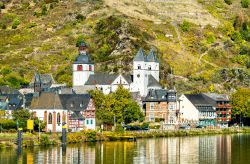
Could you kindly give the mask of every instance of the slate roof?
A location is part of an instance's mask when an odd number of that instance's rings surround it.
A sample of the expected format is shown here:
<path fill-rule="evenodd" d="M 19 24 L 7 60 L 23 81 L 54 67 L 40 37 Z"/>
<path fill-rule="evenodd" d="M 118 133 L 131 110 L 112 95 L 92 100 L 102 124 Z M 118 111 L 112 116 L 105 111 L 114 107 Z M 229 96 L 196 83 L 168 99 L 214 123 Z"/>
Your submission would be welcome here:
<path fill-rule="evenodd" d="M 144 100 L 146 102 L 156 102 L 154 101 L 159 102 L 167 102 L 167 90 L 163 89 L 150 89 L 148 93 Z"/>
<path fill-rule="evenodd" d="M 40 96 L 36 97 L 34 97 L 31 103 L 31 107 L 29 108 L 34 109 L 63 109 L 63 106 L 62 105 L 58 94 L 51 92 L 42 92 Z"/>
<path fill-rule="evenodd" d="M 47 92 L 43 92 L 39 97 L 33 98 L 31 105 L 31 109 L 59 109 L 70 110 L 74 112 L 81 111 L 87 109 L 88 104 L 90 100 L 91 99 L 89 94 L 59 94 L 51 92 L 45 93 Z"/>
<path fill-rule="evenodd" d="M 86 54 L 79 54 L 75 61 L 74 60 L 74 64 L 93 64 L 93 63 L 91 59 L 89 54 L 85 53 Z"/>
<path fill-rule="evenodd" d="M 140 48 L 137 53 L 136 56 L 135 56 L 133 61 L 145 61 L 146 60 L 145 57 L 145 53 L 143 49 L 141 48 Z"/>
<path fill-rule="evenodd" d="M 55 83 L 54 79 L 52 75 L 53 74 L 40 74 L 36 73 L 35 76 L 34 76 L 32 81 L 31 84 L 34 84 L 35 80 L 36 82 L 40 82 L 44 84 L 50 83 L 54 84 L 52 83 Z"/>
<path fill-rule="evenodd" d="M 23 104 L 23 100 L 22 95 L 18 94 L 2 94 L 1 96 L 0 94 L 1 99 L 1 103 L 2 105 L 0 107 L 1 109 L 8 110 L 16 110 L 21 108 Z"/>
<path fill-rule="evenodd" d="M 215 112 L 215 110 L 212 105 L 210 101 L 209 102 L 205 95 L 201 94 L 185 94 L 185 95 L 190 102 L 200 111 L 205 112 L 205 111 L 210 112 L 208 111 L 212 112 Z"/>
<path fill-rule="evenodd" d="M 148 75 L 148 87 L 161 87 L 161 86 L 157 80 L 151 75 Z"/>
<path fill-rule="evenodd" d="M 90 75 L 88 80 L 86 81 L 85 85 L 97 85 L 95 84 L 102 85 L 109 85 L 120 75 L 118 74 L 110 74 L 96 73 L 98 74 Z"/>
<path fill-rule="evenodd" d="M 155 62 L 159 63 L 159 62 L 155 54 L 153 49 L 151 49 L 149 54 L 146 59 L 147 62 Z"/>

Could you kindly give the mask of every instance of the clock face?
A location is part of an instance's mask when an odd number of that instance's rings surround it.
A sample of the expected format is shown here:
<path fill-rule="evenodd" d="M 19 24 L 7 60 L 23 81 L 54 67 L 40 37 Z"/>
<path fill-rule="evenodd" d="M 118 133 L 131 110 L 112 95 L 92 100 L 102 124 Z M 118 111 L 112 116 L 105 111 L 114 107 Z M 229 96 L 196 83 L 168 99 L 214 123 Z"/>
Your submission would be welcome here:
<path fill-rule="evenodd" d="M 140 76 L 140 74 L 137 74 L 138 79 Z"/>

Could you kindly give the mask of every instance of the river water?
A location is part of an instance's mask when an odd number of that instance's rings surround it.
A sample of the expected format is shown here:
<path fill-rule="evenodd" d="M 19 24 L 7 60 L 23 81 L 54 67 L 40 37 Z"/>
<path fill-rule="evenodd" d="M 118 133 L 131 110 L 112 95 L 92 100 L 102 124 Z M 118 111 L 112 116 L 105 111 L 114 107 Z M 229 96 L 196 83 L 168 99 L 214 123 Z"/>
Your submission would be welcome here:
<path fill-rule="evenodd" d="M 4 149 L 0 150 L 0 164 L 31 163 L 39 164 L 52 163 L 65 163 L 108 164 L 148 164 L 195 164 L 214 164 L 219 163 L 231 164 L 250 164 L 250 134 L 236 134 L 232 135 L 197 136 L 193 137 L 176 137 L 149 139 L 138 139 L 137 142 L 106 142 L 88 143 L 67 145 L 66 147 L 55 146 L 45 147 L 24 148 L 20 151 L 14 148 L 10 149 Z"/>

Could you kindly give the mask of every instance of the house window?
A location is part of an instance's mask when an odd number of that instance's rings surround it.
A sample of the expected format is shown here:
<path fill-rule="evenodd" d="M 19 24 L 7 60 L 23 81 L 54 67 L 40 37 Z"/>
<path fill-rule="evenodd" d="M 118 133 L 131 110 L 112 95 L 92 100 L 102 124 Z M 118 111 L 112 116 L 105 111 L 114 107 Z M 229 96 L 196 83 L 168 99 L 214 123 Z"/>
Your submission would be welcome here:
<path fill-rule="evenodd" d="M 89 124 L 89 120 L 86 120 L 86 124 L 88 125 Z"/>
<path fill-rule="evenodd" d="M 61 122 L 61 118 L 60 113 L 57 113 L 57 124 L 60 124 Z"/>
<path fill-rule="evenodd" d="M 153 121 L 152 122 L 155 120 L 154 115 L 154 113 L 150 113 L 149 117 L 149 121 Z"/>
<path fill-rule="evenodd" d="M 152 102 L 150 102 L 150 110 L 154 110 L 154 103 Z"/>
<path fill-rule="evenodd" d="M 83 66 L 81 65 L 77 65 L 77 71 L 82 71 L 83 70 Z"/>
<path fill-rule="evenodd" d="M 52 113 L 49 113 L 48 120 L 48 124 L 52 124 Z"/>
<path fill-rule="evenodd" d="M 149 70 L 151 70 L 151 66 L 149 64 L 148 69 Z"/>
<path fill-rule="evenodd" d="M 138 65 L 138 69 L 141 69 L 141 65 Z"/>
<path fill-rule="evenodd" d="M 92 71 L 92 65 L 89 65 L 89 71 Z"/>
<path fill-rule="evenodd" d="M 90 124 L 93 124 L 93 120 L 90 120 Z"/>

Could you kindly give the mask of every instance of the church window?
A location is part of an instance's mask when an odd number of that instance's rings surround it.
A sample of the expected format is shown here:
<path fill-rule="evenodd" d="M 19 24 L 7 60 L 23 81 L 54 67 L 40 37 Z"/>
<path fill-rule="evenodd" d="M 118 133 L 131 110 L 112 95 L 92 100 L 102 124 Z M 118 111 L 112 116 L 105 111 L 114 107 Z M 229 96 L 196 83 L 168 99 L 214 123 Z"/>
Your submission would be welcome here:
<path fill-rule="evenodd" d="M 49 113 L 48 120 L 48 124 L 52 124 L 52 113 Z"/>
<path fill-rule="evenodd" d="M 138 79 L 140 76 L 140 74 L 137 74 Z"/>
<path fill-rule="evenodd" d="M 149 70 L 151 70 L 151 66 L 149 64 L 148 69 Z"/>
<path fill-rule="evenodd" d="M 83 66 L 81 65 L 77 65 L 77 71 L 82 71 L 83 70 Z"/>
<path fill-rule="evenodd" d="M 92 65 L 89 65 L 89 71 L 92 71 Z"/>
<path fill-rule="evenodd" d="M 60 113 L 57 113 L 57 124 L 60 124 L 61 122 L 61 118 Z"/>
<path fill-rule="evenodd" d="M 138 69 L 141 69 L 141 65 L 138 65 Z"/>

